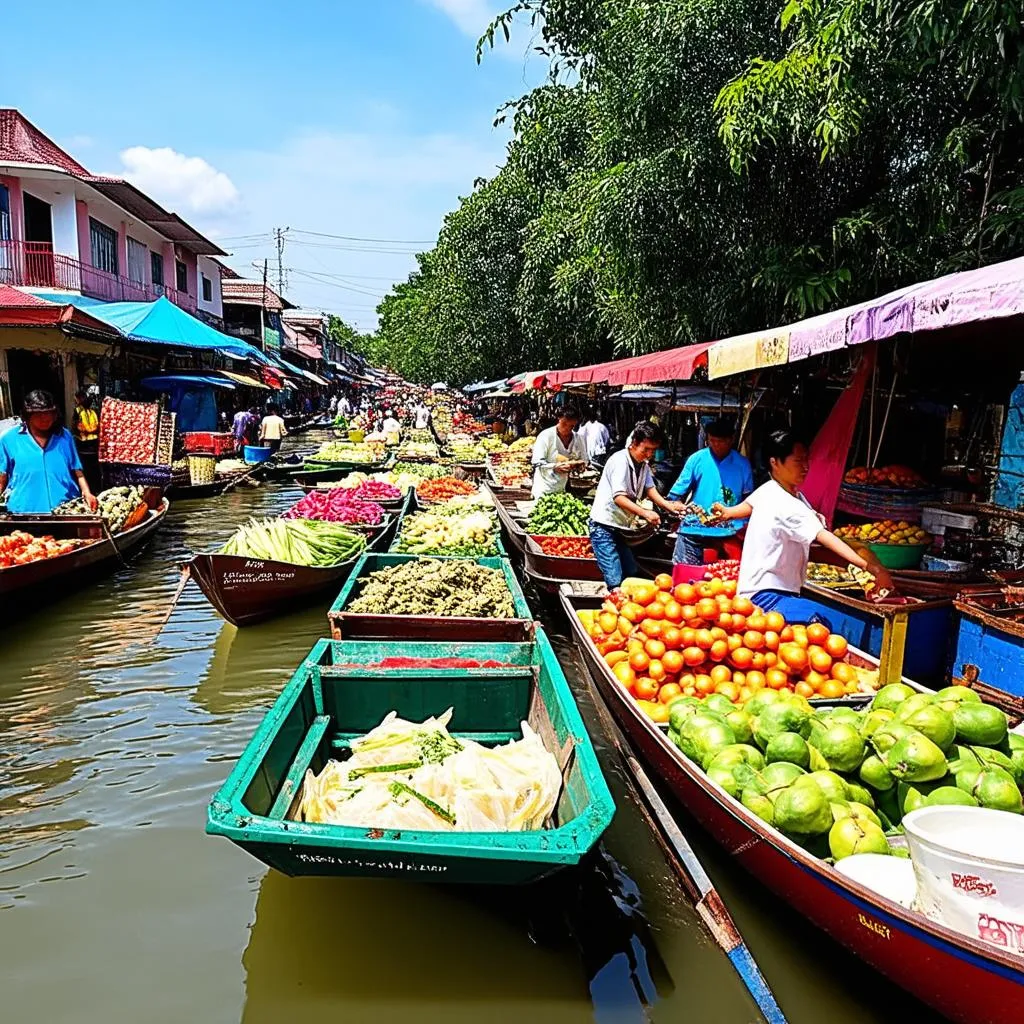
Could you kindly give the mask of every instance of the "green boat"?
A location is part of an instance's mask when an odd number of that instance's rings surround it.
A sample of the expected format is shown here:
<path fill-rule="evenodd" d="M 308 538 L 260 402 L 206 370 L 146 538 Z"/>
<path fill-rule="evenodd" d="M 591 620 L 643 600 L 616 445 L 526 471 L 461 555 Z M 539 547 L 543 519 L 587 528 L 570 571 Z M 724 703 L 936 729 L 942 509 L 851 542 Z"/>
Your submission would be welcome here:
<path fill-rule="evenodd" d="M 380 662 L 397 654 L 394 643 L 321 640 L 316 644 L 268 712 L 208 810 L 207 834 L 225 836 L 267 865 L 289 875 L 400 877 L 447 883 L 520 884 L 534 881 L 577 863 L 599 839 L 613 818 L 614 804 L 573 697 L 546 635 L 539 628 L 532 643 L 434 643 L 402 646 L 400 655 L 428 659 L 470 659 L 492 668 L 382 667 Z M 522 738 L 521 721 L 527 721 L 555 756 L 562 773 L 562 788 L 549 829 L 521 832 L 470 832 L 394 831 L 294 821 L 307 767 L 318 773 L 329 759 L 344 759 L 352 741 L 377 726 L 390 710 L 415 722 L 454 707 L 450 733 L 490 746 Z"/>

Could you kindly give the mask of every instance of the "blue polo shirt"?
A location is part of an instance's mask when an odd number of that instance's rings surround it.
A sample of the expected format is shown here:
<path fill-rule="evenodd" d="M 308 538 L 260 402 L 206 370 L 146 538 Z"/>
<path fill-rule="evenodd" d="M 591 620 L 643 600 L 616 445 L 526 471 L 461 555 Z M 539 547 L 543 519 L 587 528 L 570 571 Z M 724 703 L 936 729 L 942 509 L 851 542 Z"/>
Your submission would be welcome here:
<path fill-rule="evenodd" d="M 26 428 L 11 429 L 0 437 L 0 474 L 7 474 L 10 491 L 7 506 L 9 512 L 22 514 L 49 513 L 65 500 L 80 496 L 80 491 L 73 475 L 74 470 L 81 471 L 82 467 L 72 435 L 66 428 L 50 437 L 43 450 Z"/>
<path fill-rule="evenodd" d="M 690 500 L 708 511 L 715 502 L 731 506 L 741 503 L 754 489 L 752 470 L 749 461 L 735 450 L 731 450 L 727 456 L 720 461 L 715 458 L 710 448 L 704 448 L 689 457 L 679 477 L 669 493 L 670 498 L 680 500 L 692 491 Z M 716 537 L 731 536 L 746 525 L 746 520 L 735 520 L 725 527 L 708 527 L 684 522 L 679 531 L 687 535 Z"/>

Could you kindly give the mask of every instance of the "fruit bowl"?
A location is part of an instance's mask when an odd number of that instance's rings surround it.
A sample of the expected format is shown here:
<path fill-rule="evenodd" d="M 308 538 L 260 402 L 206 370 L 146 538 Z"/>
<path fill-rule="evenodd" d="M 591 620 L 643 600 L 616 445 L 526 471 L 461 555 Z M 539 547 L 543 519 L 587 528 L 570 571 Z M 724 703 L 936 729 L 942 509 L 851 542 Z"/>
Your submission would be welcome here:
<path fill-rule="evenodd" d="M 890 569 L 915 569 L 920 565 L 923 555 L 930 545 L 926 544 L 917 545 L 897 544 L 887 544 L 871 542 L 866 545 L 877 558 L 881 565 Z"/>

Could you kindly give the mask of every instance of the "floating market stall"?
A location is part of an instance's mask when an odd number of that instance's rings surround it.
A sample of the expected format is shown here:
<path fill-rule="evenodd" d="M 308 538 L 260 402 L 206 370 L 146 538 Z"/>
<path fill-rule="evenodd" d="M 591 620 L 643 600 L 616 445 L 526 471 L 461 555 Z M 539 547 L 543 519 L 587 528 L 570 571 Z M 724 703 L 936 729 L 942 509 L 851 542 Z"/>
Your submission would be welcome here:
<path fill-rule="evenodd" d="M 513 643 L 439 642 L 410 646 L 397 658 L 393 643 L 318 641 L 270 710 L 208 810 L 207 833 L 226 836 L 261 861 L 289 875 L 379 876 L 459 883 L 516 884 L 537 880 L 580 861 L 610 824 L 615 807 L 565 678 L 542 629 L 533 638 Z"/>

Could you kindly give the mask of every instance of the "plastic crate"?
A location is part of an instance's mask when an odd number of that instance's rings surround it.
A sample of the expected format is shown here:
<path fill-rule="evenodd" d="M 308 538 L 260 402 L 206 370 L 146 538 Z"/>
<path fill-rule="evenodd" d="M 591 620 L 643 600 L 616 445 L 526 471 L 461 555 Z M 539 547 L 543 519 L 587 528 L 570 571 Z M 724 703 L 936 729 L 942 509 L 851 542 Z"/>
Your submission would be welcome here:
<path fill-rule="evenodd" d="M 215 455 L 220 455 L 234 453 L 234 439 L 230 433 L 199 432 L 189 432 L 182 435 L 183 446 L 187 453 L 207 453 Z"/>

